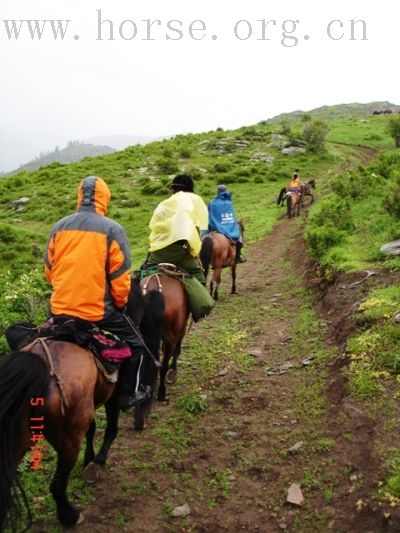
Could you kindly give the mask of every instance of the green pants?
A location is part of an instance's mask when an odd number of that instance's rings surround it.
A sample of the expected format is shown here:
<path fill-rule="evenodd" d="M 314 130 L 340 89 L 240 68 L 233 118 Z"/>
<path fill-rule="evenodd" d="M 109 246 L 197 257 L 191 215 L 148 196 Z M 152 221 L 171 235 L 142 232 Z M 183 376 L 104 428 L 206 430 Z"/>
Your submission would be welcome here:
<path fill-rule="evenodd" d="M 190 254 L 189 247 L 186 241 L 178 241 L 162 249 L 149 253 L 146 263 L 150 266 L 160 263 L 171 263 L 179 267 L 193 275 L 200 283 L 205 284 L 205 279 L 203 270 L 198 260 Z"/>

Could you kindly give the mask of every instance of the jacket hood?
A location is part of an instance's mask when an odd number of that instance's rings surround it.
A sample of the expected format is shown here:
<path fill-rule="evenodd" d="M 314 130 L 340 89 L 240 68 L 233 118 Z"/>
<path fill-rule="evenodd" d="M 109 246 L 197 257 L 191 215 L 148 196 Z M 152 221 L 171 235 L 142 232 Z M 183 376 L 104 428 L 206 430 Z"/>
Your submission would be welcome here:
<path fill-rule="evenodd" d="M 232 198 L 232 193 L 227 191 L 225 191 L 217 194 L 217 198 L 224 200 L 231 200 Z"/>
<path fill-rule="evenodd" d="M 111 196 L 110 190 L 105 182 L 102 178 L 94 176 L 90 176 L 83 179 L 80 184 L 78 191 L 78 199 L 77 204 L 78 210 L 86 209 L 95 211 L 98 215 L 105 215 L 107 211 L 108 206 Z"/>

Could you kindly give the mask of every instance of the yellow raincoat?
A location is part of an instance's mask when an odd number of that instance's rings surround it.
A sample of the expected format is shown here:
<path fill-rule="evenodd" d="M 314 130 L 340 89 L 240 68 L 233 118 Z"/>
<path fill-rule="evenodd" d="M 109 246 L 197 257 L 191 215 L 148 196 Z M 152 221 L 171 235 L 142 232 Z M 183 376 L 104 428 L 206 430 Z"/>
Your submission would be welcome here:
<path fill-rule="evenodd" d="M 199 254 L 201 246 L 199 231 L 208 229 L 208 211 L 206 206 L 201 197 L 193 193 L 179 191 L 160 203 L 155 210 L 151 219 L 149 226 L 151 231 L 150 236 L 150 253 L 164 248 L 177 241 L 185 240 L 189 243 L 191 255 L 195 257 Z"/>

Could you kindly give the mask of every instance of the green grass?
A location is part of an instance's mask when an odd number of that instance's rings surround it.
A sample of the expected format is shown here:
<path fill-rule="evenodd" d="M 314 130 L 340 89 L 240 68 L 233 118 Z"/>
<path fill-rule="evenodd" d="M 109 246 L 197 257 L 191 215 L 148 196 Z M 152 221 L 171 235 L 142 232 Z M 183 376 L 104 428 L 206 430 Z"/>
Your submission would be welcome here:
<path fill-rule="evenodd" d="M 388 150 L 393 149 L 394 145 L 393 141 L 388 134 L 386 130 L 388 117 L 382 116 L 375 116 L 371 116 L 348 118 L 350 119 L 339 120 L 330 122 L 330 131 L 328 135 L 328 141 L 353 144 L 375 148 L 381 150 Z"/>
<path fill-rule="evenodd" d="M 375 397 L 384 391 L 388 382 L 392 381 L 389 376 L 400 374 L 400 333 L 398 324 L 394 322 L 394 314 L 398 311 L 400 303 L 400 288 L 398 284 L 392 286 L 371 291 L 367 299 L 358 306 L 357 318 L 362 317 L 367 320 L 367 327 L 350 338 L 347 345 L 351 360 L 349 369 L 350 385 L 355 394 L 368 397 Z M 398 394 L 400 391 L 400 383 L 397 377 L 397 384 Z"/>

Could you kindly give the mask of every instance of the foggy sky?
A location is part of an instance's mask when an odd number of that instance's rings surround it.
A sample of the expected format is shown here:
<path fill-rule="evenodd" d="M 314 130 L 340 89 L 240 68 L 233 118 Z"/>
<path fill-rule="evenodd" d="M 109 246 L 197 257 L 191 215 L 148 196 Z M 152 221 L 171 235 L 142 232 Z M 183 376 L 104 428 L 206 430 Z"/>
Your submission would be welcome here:
<path fill-rule="evenodd" d="M 182 132 L 207 131 L 218 127 L 235 128 L 298 109 L 307 110 L 323 105 L 384 100 L 399 104 L 396 59 L 398 48 L 396 23 L 392 1 L 384 0 L 371 6 L 359 0 L 327 2 L 312 0 L 302 2 L 292 1 L 183 0 L 134 2 L 130 0 L 118 0 L 118 5 L 104 0 L 85 0 L 84 4 L 75 0 L 1 0 L 0 21 L 0 171 L 11 170 L 46 151 L 76 139 L 82 140 L 99 135 L 126 134 L 157 137 Z M 52 20 L 69 20 L 64 39 L 55 40 L 50 26 L 45 26 L 41 40 L 31 38 L 28 25 L 19 20 Z M 21 29 L 18 40 L 8 38 L 6 20 L 16 20 Z M 363 20 L 366 24 L 356 24 L 352 41 L 350 20 Z M 293 19 L 299 21 L 294 32 L 292 23 Z M 364 28 L 368 40 L 362 40 Z"/>

